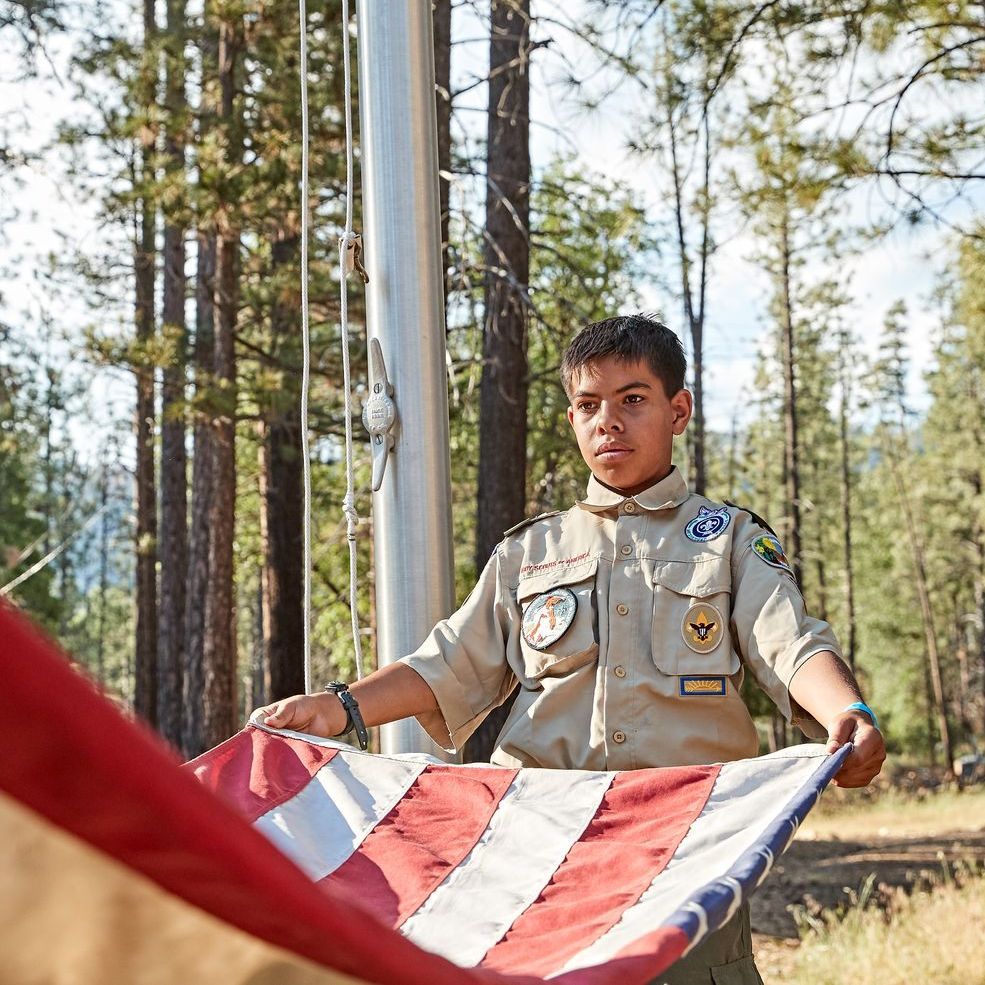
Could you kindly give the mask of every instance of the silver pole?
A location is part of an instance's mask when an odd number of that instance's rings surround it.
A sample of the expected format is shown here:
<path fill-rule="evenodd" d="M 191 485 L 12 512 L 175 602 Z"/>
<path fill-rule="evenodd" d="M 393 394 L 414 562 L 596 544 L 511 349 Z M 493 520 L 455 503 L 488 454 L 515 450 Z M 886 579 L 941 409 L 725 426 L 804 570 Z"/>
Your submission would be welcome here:
<path fill-rule="evenodd" d="M 445 369 L 445 335 L 441 257 L 431 0 L 359 0 L 357 11 L 365 263 L 370 278 L 367 288 L 368 335 L 379 340 L 396 404 L 395 441 L 379 492 L 374 495 L 374 538 L 378 624 L 377 649 L 379 666 L 387 665 L 417 648 L 437 621 L 451 613 L 454 603 L 448 415 Z M 383 753 L 426 752 L 445 757 L 413 719 L 382 728 Z"/>

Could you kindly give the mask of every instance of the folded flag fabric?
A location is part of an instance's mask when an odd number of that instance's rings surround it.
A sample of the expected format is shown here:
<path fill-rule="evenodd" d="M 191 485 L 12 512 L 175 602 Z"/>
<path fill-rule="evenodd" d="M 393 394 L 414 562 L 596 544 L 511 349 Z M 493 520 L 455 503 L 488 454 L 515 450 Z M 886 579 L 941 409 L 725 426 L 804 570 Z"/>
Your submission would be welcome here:
<path fill-rule="evenodd" d="M 817 745 L 802 745 L 756 759 L 716 765 L 615 772 L 449 766 L 419 755 L 387 757 L 360 752 L 339 742 L 253 725 L 190 764 L 198 778 L 301 867 L 313 882 L 427 950 L 464 967 L 563 982 L 645 984 L 733 914 L 744 898 L 760 883 L 842 760 Z"/>
<path fill-rule="evenodd" d="M 0 604 L 0 666 L 7 702 L 0 724 L 0 864 L 5 878 L 0 900 L 1 982 L 45 983 L 217 981 L 229 985 L 372 983 L 383 985 L 530 985 L 547 980 L 573 985 L 644 985 L 724 920 L 763 877 L 848 751 L 828 757 L 819 746 L 801 746 L 757 760 L 722 765 L 617 773 L 446 766 L 420 757 L 372 757 L 335 742 L 251 726 L 185 768 L 148 730 L 129 721 L 20 616 Z"/>

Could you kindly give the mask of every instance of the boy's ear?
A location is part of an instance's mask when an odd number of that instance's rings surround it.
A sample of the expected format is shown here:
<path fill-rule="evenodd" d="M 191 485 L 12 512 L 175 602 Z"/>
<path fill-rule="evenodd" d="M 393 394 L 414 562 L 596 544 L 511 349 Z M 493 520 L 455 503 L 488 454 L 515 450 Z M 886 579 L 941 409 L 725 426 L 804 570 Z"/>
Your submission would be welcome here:
<path fill-rule="evenodd" d="M 573 427 L 573 419 L 574 415 L 573 408 L 569 405 L 566 412 L 566 416 L 569 424 Z"/>
<path fill-rule="evenodd" d="M 687 427 L 693 412 L 693 401 L 692 394 L 686 389 L 682 388 L 671 398 L 670 403 L 673 415 L 672 424 L 672 430 L 675 435 L 681 435 Z"/>

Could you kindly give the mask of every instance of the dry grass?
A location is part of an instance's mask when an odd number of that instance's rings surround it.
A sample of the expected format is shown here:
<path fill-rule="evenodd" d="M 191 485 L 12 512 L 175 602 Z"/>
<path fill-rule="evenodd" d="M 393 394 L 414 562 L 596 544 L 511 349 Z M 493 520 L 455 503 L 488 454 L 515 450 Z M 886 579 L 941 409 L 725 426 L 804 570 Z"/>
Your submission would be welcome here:
<path fill-rule="evenodd" d="M 985 985 L 985 878 L 970 871 L 956 878 L 949 872 L 943 884 L 915 892 L 910 896 L 899 890 L 879 900 L 877 892 L 858 900 L 844 913 L 827 912 L 813 919 L 782 980 L 787 985 L 843 985 L 848 982 L 870 985 L 912 985 L 917 982 L 938 985 Z"/>
<path fill-rule="evenodd" d="M 874 836 L 883 837 L 923 836 L 958 831 L 985 831 L 985 789 L 978 788 L 964 791 L 948 790 L 921 792 L 917 795 L 889 790 L 870 798 L 862 799 L 847 791 L 830 790 L 807 818 L 798 836 L 802 838 L 852 840 L 863 840 Z"/>

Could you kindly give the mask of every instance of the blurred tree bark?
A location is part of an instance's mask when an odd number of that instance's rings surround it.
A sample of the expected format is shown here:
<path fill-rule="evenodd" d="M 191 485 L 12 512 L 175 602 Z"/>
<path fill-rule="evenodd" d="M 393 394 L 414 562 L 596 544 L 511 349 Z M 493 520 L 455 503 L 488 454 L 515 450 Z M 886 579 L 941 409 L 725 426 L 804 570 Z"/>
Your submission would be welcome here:
<path fill-rule="evenodd" d="M 145 116 L 139 130 L 137 218 L 138 226 L 134 260 L 136 337 L 138 342 L 136 412 L 136 593 L 134 706 L 136 713 L 151 725 L 157 724 L 157 585 L 156 581 L 157 533 L 154 432 L 156 420 L 153 365 L 149 350 L 155 334 L 156 203 L 153 189 L 154 179 L 153 163 L 157 136 L 155 117 L 157 74 L 155 0 L 143 0 L 143 54 L 138 85 L 139 112 Z"/>
<path fill-rule="evenodd" d="M 167 0 L 167 22 L 163 50 L 165 62 L 164 181 L 163 297 L 162 328 L 167 361 L 163 369 L 161 423 L 160 534 L 159 544 L 160 586 L 158 636 L 158 730 L 169 741 L 180 748 L 182 737 L 183 678 L 188 540 L 187 523 L 187 478 L 185 408 L 186 334 L 186 190 L 185 131 L 187 109 L 185 91 L 185 0 Z"/>
<path fill-rule="evenodd" d="M 487 172 L 484 256 L 484 325 L 479 437 L 478 502 L 475 557 L 477 570 L 482 568 L 505 531 L 525 515 L 527 405 L 526 317 L 528 304 L 530 155 L 529 150 L 529 93 L 530 13 L 529 0 L 493 0 L 491 8 L 489 87 L 487 122 Z M 467 758 L 487 760 L 508 711 L 509 702 L 488 717 L 469 743 Z"/>

